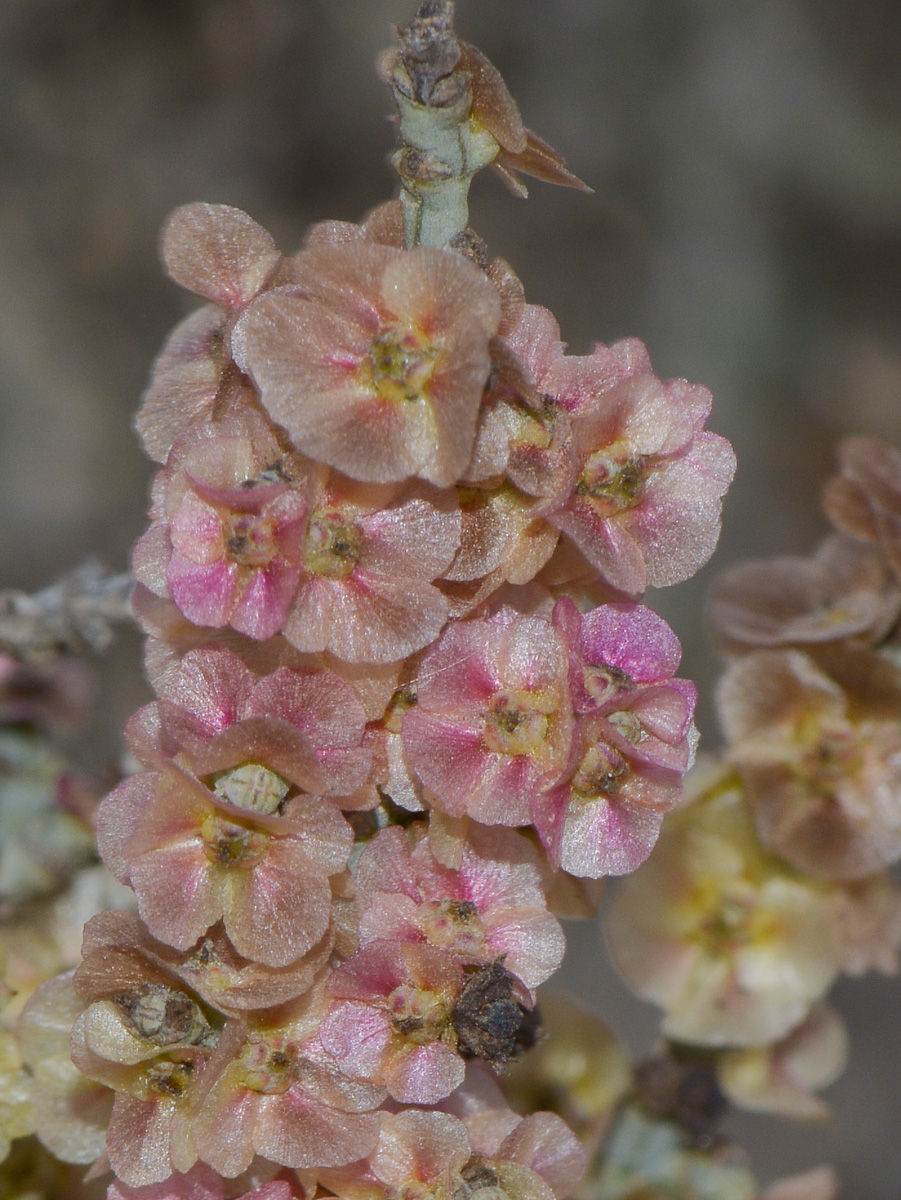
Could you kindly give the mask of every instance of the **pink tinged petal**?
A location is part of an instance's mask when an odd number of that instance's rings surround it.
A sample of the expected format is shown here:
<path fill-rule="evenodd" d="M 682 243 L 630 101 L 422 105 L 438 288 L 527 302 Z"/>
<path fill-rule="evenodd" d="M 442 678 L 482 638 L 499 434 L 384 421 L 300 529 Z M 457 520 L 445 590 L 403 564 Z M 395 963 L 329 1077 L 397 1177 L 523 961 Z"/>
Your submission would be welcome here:
<path fill-rule="evenodd" d="M 109 850 L 117 871 L 133 857 L 171 843 L 188 841 L 196 835 L 200 823 L 210 811 L 212 797 L 195 779 L 177 769 L 170 769 L 160 773 L 144 772 L 123 781 L 102 803 L 98 812 L 98 842 Z"/>
<path fill-rule="evenodd" d="M 273 817 L 261 820 L 261 824 L 275 832 L 286 830 L 301 842 L 304 850 L 315 864 L 329 875 L 336 874 L 345 867 L 352 852 L 354 841 L 353 831 L 335 805 L 322 803 L 320 798 L 312 796 L 298 796 L 288 801 L 283 818 Z"/>
<path fill-rule="evenodd" d="M 221 1175 L 232 1179 L 248 1168 L 254 1157 L 254 1131 L 258 1121 L 260 1096 L 241 1085 L 243 1071 L 237 1063 L 226 1068 L 205 1098 L 200 1111 L 193 1119 L 192 1124 L 198 1155 Z"/>
<path fill-rule="evenodd" d="M 362 944 L 379 939 L 403 941 L 425 941 L 418 916 L 418 904 L 408 896 L 386 893 L 367 893 L 360 917 L 360 939 Z"/>
<path fill-rule="evenodd" d="M 302 585 L 284 632 L 286 638 L 299 649 L 309 652 L 324 648 L 345 661 L 383 663 L 395 662 L 420 649 L 438 636 L 448 617 L 448 601 L 432 584 L 408 580 L 400 582 L 368 575 L 360 569 L 345 581 L 309 580 Z"/>
<path fill-rule="evenodd" d="M 639 719 L 643 728 L 651 738 L 659 740 L 673 747 L 678 747 L 688 736 L 697 701 L 697 687 L 689 680 L 672 679 L 664 683 L 643 689 L 631 699 L 628 707 Z M 633 749 L 640 752 L 642 743 Z"/>
<path fill-rule="evenodd" d="M 106 1149 L 110 1164 L 116 1175 L 129 1185 L 138 1186 L 161 1183 L 180 1167 L 184 1171 L 189 1170 L 197 1156 L 185 1144 L 184 1132 L 177 1130 L 180 1119 L 172 1103 L 158 1100 L 144 1101 L 120 1092 L 116 1098 L 106 1140 Z M 176 1166 L 175 1157 L 180 1160 Z"/>
<path fill-rule="evenodd" d="M 509 756 L 497 754 L 485 754 L 485 770 L 466 799 L 468 813 L 483 824 L 513 827 L 530 824 L 531 808 L 541 791 L 541 775 L 529 755 Z"/>
<path fill-rule="evenodd" d="M 417 678 L 416 689 L 421 705 L 436 715 L 454 715 L 467 710 L 479 710 L 504 685 L 497 665 L 503 633 L 501 628 L 488 621 L 467 621 L 450 624 L 437 644 L 423 659 Z"/>
<path fill-rule="evenodd" d="M 574 498 L 566 507 L 547 515 L 547 519 L 569 536 L 588 561 L 614 588 L 631 595 L 640 595 L 647 587 L 649 580 L 642 546 L 634 535 L 616 519 L 602 518 L 588 499 Z"/>
<path fill-rule="evenodd" d="M 540 986 L 559 968 L 565 952 L 565 938 L 562 928 L 556 918 L 545 909 L 531 909 L 495 910 L 485 921 L 488 943 L 494 957 L 504 955 L 504 966 L 530 989 Z"/>
<path fill-rule="evenodd" d="M 154 365 L 151 383 L 144 395 L 136 421 L 136 428 L 150 457 L 160 463 L 164 462 L 174 441 L 194 422 L 205 419 L 211 414 L 220 382 L 223 364 L 220 343 L 224 314 L 220 308 L 207 305 L 187 317 L 174 328 Z"/>
<path fill-rule="evenodd" d="M 468 811 L 469 801 L 486 772 L 493 757 L 486 752 L 480 731 L 464 729 L 451 720 L 443 720 L 432 717 L 420 709 L 413 709 L 404 716 L 402 730 L 403 744 L 409 763 L 425 786 L 435 793 L 443 810 L 452 816 L 462 816 Z"/>
<path fill-rule="evenodd" d="M 136 894 L 139 914 L 153 936 L 179 950 L 186 951 L 222 916 L 222 898 L 201 840 L 197 837 L 180 844 L 176 842 L 138 856 L 130 865 L 129 881 Z"/>
<path fill-rule="evenodd" d="M 223 205 L 196 203 L 180 207 L 170 217 L 163 231 L 162 252 L 169 274 L 174 281 L 226 308 L 234 308 L 247 303 L 262 287 L 281 258 L 270 235 L 241 210 Z"/>
<path fill-rule="evenodd" d="M 648 581 L 653 586 L 665 586 L 686 580 L 705 564 L 715 548 L 720 529 L 721 498 L 734 476 L 735 458 L 731 446 L 724 438 L 705 432 L 696 437 L 690 449 L 682 456 L 669 462 L 649 477 L 640 504 L 622 516 L 644 548 L 648 566 Z"/>
<path fill-rule="evenodd" d="M 284 966 L 302 957 L 324 935 L 330 919 L 332 900 L 327 875 L 313 863 L 299 840 L 285 837 L 273 839 L 264 859 L 251 868 L 230 870 L 223 902 L 225 928 L 239 954 L 268 966 Z"/>
<path fill-rule="evenodd" d="M 294 263 L 294 277 L 302 294 L 337 312 L 347 312 L 353 321 L 363 326 L 369 336 L 377 331 L 386 314 L 382 283 L 385 268 L 397 252 L 383 245 L 360 242 L 336 253 L 334 248 L 313 248 L 296 256 Z"/>
<path fill-rule="evenodd" d="M 409 574 L 416 578 L 434 580 L 449 567 L 460 545 L 461 518 L 459 510 L 455 508 L 443 511 L 424 499 L 414 499 L 365 516 L 357 523 L 363 542 L 361 555 L 366 573 L 399 577 Z"/>
<path fill-rule="evenodd" d="M 284 625 L 297 589 L 300 576 L 300 569 L 276 558 L 266 566 L 251 570 L 249 578 L 243 587 L 239 586 L 237 598 L 233 606 L 229 624 L 236 630 L 257 641 L 264 641 L 278 633 Z"/>
<path fill-rule="evenodd" d="M 218 628 L 228 624 L 238 580 L 238 566 L 224 559 L 207 566 L 199 566 L 173 553 L 167 571 L 167 580 L 172 598 L 184 616 L 197 625 Z"/>
<path fill-rule="evenodd" d="M 217 511 L 193 490 L 188 490 L 181 499 L 170 520 L 170 534 L 173 550 L 190 562 L 200 565 L 209 565 L 215 563 L 225 555 L 225 541 L 222 518 Z"/>
<path fill-rule="evenodd" d="M 362 737 L 366 721 L 366 714 L 353 688 L 338 676 L 328 671 L 309 672 L 283 667 L 257 684 L 248 700 L 248 714 L 279 718 L 295 726 L 304 733 L 316 747 L 357 747 Z"/>
<path fill-rule="evenodd" d="M 543 1178 L 558 1198 L 568 1196 L 583 1178 L 587 1165 L 586 1155 L 576 1136 L 559 1116 L 548 1111 L 528 1115 L 506 1138 L 496 1154 L 499 1159 L 510 1159 L 529 1167 Z"/>
<path fill-rule="evenodd" d="M 377 833 L 361 855 L 357 871 L 358 888 L 363 892 L 389 891 L 402 894 L 417 903 L 423 898 L 410 852 L 410 845 L 404 830 L 396 826 L 390 826 Z"/>
<path fill-rule="evenodd" d="M 324 786 L 325 778 L 307 738 L 293 726 L 276 719 L 268 720 L 264 717 L 249 717 L 229 727 L 193 752 L 193 770 L 199 776 L 205 776 L 246 763 L 262 763 L 306 791 L 317 792 Z"/>
<path fill-rule="evenodd" d="M 603 604 L 581 617 L 581 649 L 586 661 L 591 664 L 605 663 L 623 670 L 637 683 L 653 682 L 670 677 L 678 667 L 681 657 L 681 646 L 675 634 L 663 619 L 645 605 Z"/>
<path fill-rule="evenodd" d="M 342 1071 L 351 1078 L 381 1082 L 383 1075 L 383 1062 L 395 1036 L 390 1020 L 385 1012 L 370 1005 L 350 1001 L 332 1004 L 320 1027 L 319 1036 L 322 1046 L 335 1060 Z"/>
<path fill-rule="evenodd" d="M 545 388 L 551 368 L 558 364 L 563 354 L 563 344 L 560 337 L 560 328 L 552 313 L 541 306 L 526 305 L 516 329 L 507 337 L 508 343 L 532 373 L 539 388 Z"/>
<path fill-rule="evenodd" d="M 132 569 L 138 582 L 143 585 L 156 596 L 168 599 L 169 591 L 166 576 L 167 567 L 172 554 L 172 548 L 168 524 L 157 524 L 150 527 L 147 531 L 136 543 L 132 552 Z"/>
<path fill-rule="evenodd" d="M 681 401 L 682 391 L 689 386 L 683 381 L 674 381 L 664 384 L 652 373 L 629 377 L 614 394 L 613 398 L 619 405 L 620 428 L 619 437 L 628 443 L 635 454 L 644 457 L 672 456 L 685 450 L 698 430 L 691 407 L 684 406 Z M 711 395 L 706 389 L 699 389 L 707 401 Z"/>
<path fill-rule="evenodd" d="M 254 1139 L 257 1152 L 272 1161 L 296 1169 L 343 1166 L 369 1154 L 377 1143 L 381 1117 L 375 1113 L 351 1113 L 339 1111 L 313 1100 L 297 1087 L 280 1096 L 263 1097 L 259 1125 Z"/>
<path fill-rule="evenodd" d="M 459 1118 L 445 1112 L 423 1112 L 414 1110 L 384 1116 L 377 1150 L 371 1160 L 371 1166 L 378 1179 L 397 1190 L 412 1179 L 427 1183 L 452 1176 L 466 1165 L 472 1152 L 466 1127 Z"/>
<path fill-rule="evenodd" d="M 189 651 L 177 666 L 160 680 L 157 687 L 164 723 L 174 736 L 194 748 L 236 722 L 243 710 L 256 678 L 235 654 L 226 649 L 202 649 Z"/>
<path fill-rule="evenodd" d="M 198 1164 L 186 1174 L 175 1173 L 163 1182 L 142 1187 L 129 1187 L 116 1178 L 107 1190 L 107 1200 L 223 1200 L 224 1191 L 221 1179 L 209 1166 Z"/>
<path fill-rule="evenodd" d="M 283 631 L 285 638 L 302 653 L 310 654 L 320 652 L 329 647 L 334 625 L 341 618 L 342 604 L 342 586 L 332 581 L 315 577 L 301 580 L 291 613 Z"/>
<path fill-rule="evenodd" d="M 395 317 L 418 324 L 429 333 L 441 327 L 451 325 L 460 318 L 466 318 L 478 326 L 486 340 L 497 332 L 500 315 L 500 300 L 495 289 L 486 278 L 483 272 L 454 251 L 423 246 L 412 253 L 389 256 L 382 279 L 382 292 Z"/>
<path fill-rule="evenodd" d="M 425 1045 L 407 1045 L 391 1056 L 385 1071 L 385 1083 L 392 1098 L 403 1103 L 431 1105 L 450 1095 L 464 1081 L 465 1065 L 462 1059 L 439 1040 Z"/>
<path fill-rule="evenodd" d="M 545 619 L 536 617 L 517 617 L 508 627 L 500 643 L 498 665 L 505 684 L 537 691 L 546 688 L 564 686 L 568 672 L 568 662 L 564 639 Z"/>
<path fill-rule="evenodd" d="M 630 873 L 646 860 L 657 840 L 664 812 L 630 801 L 612 797 L 571 803 L 562 814 L 562 828 L 558 825 L 550 845 L 545 840 L 546 834 L 539 830 L 553 861 L 569 873 L 580 877 L 597 878 L 608 875 L 622 875 Z M 556 805 L 561 805 L 560 799 L 555 796 Z M 560 846 L 551 854 L 551 846 Z M 676 791 L 673 802 L 679 797 Z"/>

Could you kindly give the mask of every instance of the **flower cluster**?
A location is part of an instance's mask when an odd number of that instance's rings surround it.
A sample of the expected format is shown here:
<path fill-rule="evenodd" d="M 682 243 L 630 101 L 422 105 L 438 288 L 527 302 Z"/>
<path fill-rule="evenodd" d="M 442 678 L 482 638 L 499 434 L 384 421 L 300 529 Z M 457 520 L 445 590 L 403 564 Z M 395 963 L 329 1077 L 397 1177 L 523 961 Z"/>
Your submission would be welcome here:
<path fill-rule="evenodd" d="M 211 302 L 176 329 L 157 364 L 138 424 L 148 450 L 162 465 L 154 485 L 150 528 L 135 549 L 136 611 L 150 637 L 146 664 L 158 697 L 129 722 L 128 745 L 142 767 L 105 798 L 96 817 L 100 852 L 114 877 L 133 891 L 138 913 L 102 913 L 87 925 L 81 965 L 39 991 L 24 1015 L 25 1059 L 43 1088 L 42 1140 L 63 1160 L 109 1162 L 117 1196 L 184 1177 L 172 1190 L 206 1187 L 204 1169 L 231 1180 L 250 1171 L 262 1191 L 286 1168 L 295 1192 L 320 1184 L 345 1197 L 401 1195 L 452 1178 L 454 1196 L 492 1187 L 516 1197 L 564 1195 L 582 1174 L 582 1150 L 555 1115 L 514 1116 L 490 1076 L 534 1040 L 535 989 L 559 966 L 565 943 L 547 899 L 558 878 L 626 874 L 647 857 L 694 755 L 694 685 L 676 677 L 681 649 L 667 625 L 637 599 L 645 586 L 687 578 L 711 553 L 733 460 L 727 442 L 702 428 L 711 400 L 705 389 L 658 380 L 636 342 L 567 357 L 551 314 L 528 304 L 506 264 L 480 265 L 453 249 L 404 247 L 398 205 L 386 205 L 361 226 L 318 225 L 297 257 L 284 258 L 249 216 L 221 205 L 188 205 L 169 220 L 162 247 L 171 276 Z M 605 602 L 586 610 L 588 586 Z"/>
<path fill-rule="evenodd" d="M 901 669 L 898 654 L 901 587 L 894 514 L 901 511 L 901 454 L 873 439 L 855 438 L 840 448 L 840 472 L 826 487 L 825 506 L 835 528 L 811 558 L 779 558 L 742 565 L 726 573 L 715 588 L 710 609 L 714 631 L 729 664 L 716 697 L 727 744 L 724 765 L 700 769 L 691 788 L 692 800 L 669 818 L 653 859 L 624 884 L 611 910 L 607 929 L 615 958 L 631 987 L 664 1009 L 663 1032 L 673 1043 L 714 1051 L 718 1078 L 729 1097 L 740 1106 L 808 1120 L 828 1112 L 817 1093 L 843 1070 L 847 1040 L 840 1019 L 822 1000 L 838 973 L 897 972 L 901 935 L 901 891 L 888 869 L 901 859 Z"/>
<path fill-rule="evenodd" d="M 291 258 L 246 214 L 222 205 L 190 204 L 169 218 L 162 249 L 171 278 L 208 302 L 174 331 L 157 363 L 137 424 L 157 471 L 148 529 L 134 550 L 135 612 L 149 637 L 146 664 L 157 698 L 131 718 L 125 737 L 139 768 L 103 799 L 96 820 L 99 851 L 112 876 L 133 893 L 136 912 L 102 912 L 86 924 L 81 964 L 38 989 L 22 1017 L 21 1044 L 41 1097 L 40 1139 L 61 1159 L 116 1173 L 109 1198 L 221 1196 L 222 1178 L 261 1200 L 326 1190 L 347 1200 L 487 1193 L 516 1200 L 567 1196 L 584 1172 L 584 1150 L 557 1114 L 516 1115 L 498 1090 L 496 1074 L 537 1038 L 536 990 L 561 963 L 565 941 L 556 915 L 601 877 L 629 873 L 648 856 L 695 754 L 694 685 L 677 677 L 681 647 L 667 624 L 639 601 L 645 588 L 684 580 L 708 559 L 718 535 L 720 502 L 735 467 L 729 443 L 704 429 L 711 398 L 705 388 L 656 378 L 644 348 L 633 340 L 568 357 L 552 315 L 527 301 L 508 265 L 484 258 L 474 237 L 456 247 L 409 244 L 398 201 L 358 225 L 323 222 Z M 469 134 L 522 168 L 572 181 L 552 152 L 525 130 L 500 78 L 473 48 L 457 47 Z M 429 38 L 443 6 L 423 5 L 419 67 L 438 54 Z"/>

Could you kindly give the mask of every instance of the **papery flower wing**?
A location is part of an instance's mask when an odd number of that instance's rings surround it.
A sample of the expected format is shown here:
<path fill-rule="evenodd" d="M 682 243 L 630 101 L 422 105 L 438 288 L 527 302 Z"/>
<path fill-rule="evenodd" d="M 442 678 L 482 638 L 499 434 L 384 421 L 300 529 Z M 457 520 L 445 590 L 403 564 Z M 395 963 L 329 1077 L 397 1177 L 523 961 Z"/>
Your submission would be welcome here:
<path fill-rule="evenodd" d="M 168 219 L 162 235 L 162 253 L 169 273 L 175 282 L 225 308 L 235 308 L 247 303 L 262 287 L 281 257 L 270 235 L 242 210 L 223 205 L 196 203 L 178 208 Z"/>

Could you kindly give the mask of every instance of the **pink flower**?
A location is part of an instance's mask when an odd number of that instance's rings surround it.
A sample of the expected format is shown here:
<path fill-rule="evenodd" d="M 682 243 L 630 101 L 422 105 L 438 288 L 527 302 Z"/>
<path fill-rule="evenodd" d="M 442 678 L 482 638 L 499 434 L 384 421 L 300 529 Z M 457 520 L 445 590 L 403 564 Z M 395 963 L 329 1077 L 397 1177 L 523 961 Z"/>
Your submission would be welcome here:
<path fill-rule="evenodd" d="M 232 1178 L 247 1170 L 256 1154 L 293 1169 L 341 1166 L 366 1155 L 377 1143 L 380 1119 L 374 1111 L 385 1097 L 381 1088 L 350 1082 L 322 1051 L 315 1038 L 322 1006 L 314 995 L 297 1011 L 253 1019 L 245 1026 L 237 1022 L 225 1030 L 212 1068 L 217 1076 L 206 1092 L 191 1125 L 199 1156 L 225 1177 Z"/>
<path fill-rule="evenodd" d="M 134 569 L 138 578 L 157 594 L 170 596 L 192 623 L 218 628 L 227 625 L 257 640 L 269 638 L 282 628 L 290 610 L 300 577 L 303 540 L 308 503 L 297 487 L 296 465 L 289 462 L 263 421 L 250 413 L 214 424 L 194 426 L 176 442 L 154 488 L 154 524 L 135 547 Z"/>
<path fill-rule="evenodd" d="M 451 952 L 464 964 L 487 965 L 500 957 L 506 969 L 531 989 L 544 982 L 562 962 L 564 939 L 558 922 L 546 909 L 536 853 L 525 838 L 508 830 L 476 827 L 465 841 L 459 870 L 451 870 L 436 861 L 426 838 L 412 845 L 405 832 L 395 826 L 379 833 L 362 855 L 357 875 L 361 941 L 365 944 L 377 938 L 427 942 Z"/>
<path fill-rule="evenodd" d="M 190 1126 L 191 1116 L 211 1051 L 206 1047 L 181 1045 L 165 1049 L 149 1045 L 144 1056 L 126 1063 L 108 1060 L 92 1048 L 90 1030 L 85 1021 L 90 1009 L 75 1022 L 72 1037 L 72 1060 L 84 1076 L 114 1088 L 116 1092 L 105 1143 L 109 1163 L 118 1177 L 130 1186 L 144 1186 L 162 1182 L 174 1172 L 187 1173 L 197 1160 Z"/>
<path fill-rule="evenodd" d="M 718 698 L 723 727 L 731 745 L 728 757 L 738 766 L 748 792 L 759 835 L 766 846 L 806 873 L 827 880 L 858 880 L 901 858 L 901 730 L 896 717 L 901 700 L 901 673 L 895 664 L 866 648 L 847 643 L 819 654 L 817 662 L 796 650 L 759 651 L 736 660 L 720 683 Z"/>
<path fill-rule="evenodd" d="M 599 345 L 589 358 L 564 358 L 549 373 L 549 389 L 559 407 L 569 412 L 572 424 L 572 474 L 566 488 L 545 503 L 542 514 L 573 540 L 590 564 L 614 587 L 627 594 L 640 594 L 649 585 L 661 587 L 687 579 L 707 561 L 719 535 L 721 499 L 734 474 L 735 459 L 728 441 L 702 428 L 712 405 L 708 390 L 677 379 L 664 384 L 653 373 L 645 348 L 634 339 L 607 348 Z"/>
<path fill-rule="evenodd" d="M 710 616 L 719 645 L 730 655 L 745 653 L 753 649 L 835 643 L 855 636 L 877 645 L 896 623 L 901 605 L 901 590 L 878 549 L 839 534 L 826 538 L 812 558 L 782 556 L 738 565 L 719 577 L 711 595 Z"/>
<path fill-rule="evenodd" d="M 559 539 L 559 531 L 543 519 L 533 517 L 535 501 L 507 483 L 493 488 L 468 487 L 459 489 L 462 521 L 460 550 L 443 577 L 442 590 L 452 602 L 452 616 L 459 618 L 481 605 L 506 582 L 521 586 L 530 582 L 550 558 Z"/>
<path fill-rule="evenodd" d="M 185 288 L 213 301 L 182 321 L 171 334 L 155 364 L 151 384 L 143 399 L 136 425 L 147 451 L 157 462 L 164 462 L 173 442 L 193 423 L 210 418 L 221 386 L 235 370 L 231 365 L 230 333 L 237 316 L 255 296 L 278 279 L 282 259 L 270 235 L 242 211 L 227 206 L 196 203 L 178 208 L 170 217 L 163 232 L 162 251 L 170 276 Z"/>
<path fill-rule="evenodd" d="M 432 582 L 448 568 L 460 545 L 460 515 L 453 495 L 389 485 L 359 484 L 323 468 L 311 478 L 307 493 L 310 509 L 304 533 L 299 584 L 283 633 L 302 652 L 330 651 L 345 661 L 387 663 L 401 660 L 436 638 L 448 618 L 448 602 Z"/>
<path fill-rule="evenodd" d="M 531 822 L 531 806 L 544 787 L 561 777 L 569 753 L 572 725 L 565 641 L 547 620 L 506 610 L 487 620 L 465 620 L 449 627 L 435 647 L 423 658 L 416 684 L 418 703 L 403 719 L 402 738 L 408 761 L 433 796 L 435 805 L 452 816 L 467 814 L 486 824 L 523 825 Z"/>
<path fill-rule="evenodd" d="M 489 371 L 488 341 L 497 331 L 501 306 L 496 291 L 475 266 L 453 251 L 425 248 L 406 251 L 368 243 L 320 246 L 299 255 L 293 266 L 296 285 L 257 300 L 241 320 L 239 335 L 244 349 L 239 364 L 254 378 L 264 406 L 304 453 L 361 481 L 392 482 L 416 475 L 444 487 L 461 477 L 472 452 L 481 398 Z"/>
<path fill-rule="evenodd" d="M 533 822 L 552 864 L 576 876 L 595 878 L 629 873 L 646 860 L 655 844 L 664 815 L 677 803 L 682 793 L 679 775 L 654 770 L 652 765 L 641 760 L 633 744 L 614 724 L 597 715 L 581 718 L 576 725 L 569 765 L 562 780 L 546 790 L 533 804 Z M 635 715 L 623 710 L 626 717 Z"/>
<path fill-rule="evenodd" d="M 372 753 L 361 745 L 366 721 L 364 709 L 350 685 L 330 672 L 282 668 L 260 681 L 234 653 L 221 647 L 191 651 L 158 682 L 159 701 L 140 710 L 130 721 L 126 733 L 131 749 L 146 765 L 161 766 L 171 757 L 198 777 L 208 777 L 216 794 L 242 808 L 270 814 L 276 811 L 293 786 L 309 793 L 345 797 L 347 808 L 374 806 L 378 797 L 363 789 L 371 767 Z"/>
<path fill-rule="evenodd" d="M 135 890 L 142 919 L 154 936 L 180 950 L 187 950 L 220 919 L 240 955 L 277 968 L 301 958 L 326 933 L 332 909 L 329 877 L 343 870 L 351 851 L 353 834 L 338 810 L 312 797 L 298 796 L 287 804 L 284 816 L 269 816 L 223 801 L 179 769 L 171 767 L 160 773 L 144 773 L 128 778 L 102 802 L 98 815 L 98 846 L 112 874 Z"/>
<path fill-rule="evenodd" d="M 837 528 L 867 542 L 874 542 L 879 546 L 895 576 L 901 580 L 901 450 L 872 437 L 853 437 L 844 440 L 839 450 L 840 472 L 828 482 L 824 496 L 825 507 L 828 515 Z"/>
<path fill-rule="evenodd" d="M 330 975 L 325 990 L 336 999 L 322 1023 L 319 1036 L 323 1046 L 347 1076 L 387 1088 L 391 1097 L 404 1103 L 432 1104 L 450 1094 L 463 1080 L 465 1065 L 457 1050 L 457 1038 L 453 1023 L 453 1009 L 464 988 L 463 969 L 453 955 L 423 943 L 378 940 L 368 943 Z"/>

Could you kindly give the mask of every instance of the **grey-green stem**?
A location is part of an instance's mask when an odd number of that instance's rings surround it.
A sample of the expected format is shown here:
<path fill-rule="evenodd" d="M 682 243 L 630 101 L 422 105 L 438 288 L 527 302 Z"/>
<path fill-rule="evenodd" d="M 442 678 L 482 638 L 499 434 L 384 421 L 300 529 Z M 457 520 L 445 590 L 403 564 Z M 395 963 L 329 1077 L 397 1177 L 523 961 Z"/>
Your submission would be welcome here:
<path fill-rule="evenodd" d="M 421 5 L 413 22 L 399 30 L 400 52 L 389 59 L 389 75 L 400 117 L 400 134 L 404 145 L 392 159 L 401 179 L 407 244 L 411 248 L 418 245 L 447 246 L 462 235 L 468 226 L 468 193 L 474 175 L 493 161 L 500 147 L 492 135 L 471 121 L 472 96 L 470 75 L 457 67 L 462 53 L 453 29 L 453 4 L 448 0 L 432 0 Z"/>

